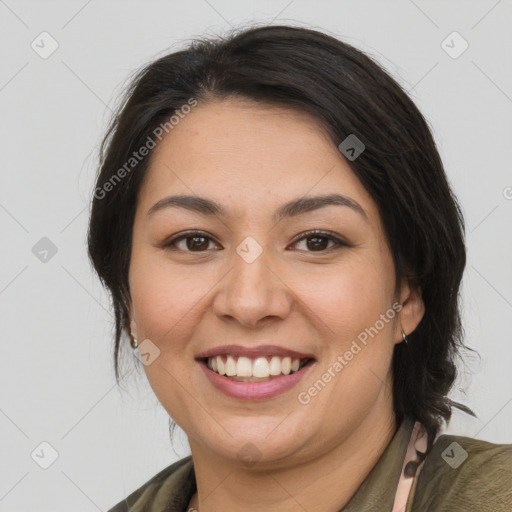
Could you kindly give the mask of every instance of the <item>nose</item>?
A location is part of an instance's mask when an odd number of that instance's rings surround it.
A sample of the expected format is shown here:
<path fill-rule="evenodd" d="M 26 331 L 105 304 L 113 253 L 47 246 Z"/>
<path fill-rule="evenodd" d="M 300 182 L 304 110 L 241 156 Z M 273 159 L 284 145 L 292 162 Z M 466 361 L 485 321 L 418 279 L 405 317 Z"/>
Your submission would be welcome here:
<path fill-rule="evenodd" d="M 237 254 L 233 255 L 233 268 L 219 284 L 219 288 L 213 302 L 213 310 L 219 318 L 233 319 L 245 327 L 255 328 L 268 321 L 272 317 L 283 319 L 289 315 L 292 303 L 292 295 L 284 280 L 280 277 L 275 265 L 270 265 L 264 251 L 256 260 L 249 263 Z"/>

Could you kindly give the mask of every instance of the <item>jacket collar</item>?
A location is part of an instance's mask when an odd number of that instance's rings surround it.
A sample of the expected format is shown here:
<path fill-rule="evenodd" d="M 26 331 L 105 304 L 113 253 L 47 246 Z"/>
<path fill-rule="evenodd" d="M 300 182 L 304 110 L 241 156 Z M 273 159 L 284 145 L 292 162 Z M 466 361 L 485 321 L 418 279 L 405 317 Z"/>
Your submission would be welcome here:
<path fill-rule="evenodd" d="M 410 418 L 406 417 L 402 422 L 392 439 L 375 465 L 349 502 L 340 512 L 374 512 L 377 510 L 392 510 L 404 460 L 413 429 L 414 425 L 414 421 Z"/>
<path fill-rule="evenodd" d="M 394 436 L 375 465 L 349 502 L 340 512 L 374 512 L 378 510 L 391 510 L 394 500 L 404 459 L 415 421 L 410 418 L 405 418 L 397 430 Z M 191 497 L 197 490 L 192 458 L 190 456 L 182 460 L 183 464 L 166 480 L 163 487 L 157 495 L 154 504 L 156 510 L 181 510 L 186 511 Z"/>

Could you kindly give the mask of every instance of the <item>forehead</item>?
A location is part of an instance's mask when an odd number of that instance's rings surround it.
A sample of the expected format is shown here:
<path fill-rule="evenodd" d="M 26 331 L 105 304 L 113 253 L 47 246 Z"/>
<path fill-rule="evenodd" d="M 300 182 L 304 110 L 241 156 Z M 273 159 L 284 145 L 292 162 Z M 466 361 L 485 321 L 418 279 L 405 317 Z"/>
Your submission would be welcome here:
<path fill-rule="evenodd" d="M 373 202 L 321 124 L 312 116 L 302 111 L 244 100 L 226 100 L 200 104 L 180 120 L 153 151 L 149 167 L 140 195 L 143 202 L 154 202 L 167 193 L 197 194 L 235 203 L 239 200 L 253 199 L 252 205 L 261 208 L 267 203 L 308 195 L 338 192 L 349 195 L 371 208 Z"/>

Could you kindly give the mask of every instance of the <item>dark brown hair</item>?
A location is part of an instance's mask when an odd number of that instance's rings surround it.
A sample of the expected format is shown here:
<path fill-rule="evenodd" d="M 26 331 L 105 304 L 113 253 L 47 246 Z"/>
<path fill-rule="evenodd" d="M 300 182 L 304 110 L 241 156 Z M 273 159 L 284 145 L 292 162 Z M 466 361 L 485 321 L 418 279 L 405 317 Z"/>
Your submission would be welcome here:
<path fill-rule="evenodd" d="M 149 157 L 142 158 L 133 166 L 133 153 L 155 138 L 159 128 L 193 99 L 201 104 L 211 99 L 241 98 L 293 108 L 310 113 L 325 128 L 336 147 L 351 133 L 365 144 L 364 153 L 348 164 L 377 204 L 394 261 L 397 286 L 403 276 L 409 276 L 420 287 L 425 305 L 425 314 L 415 331 L 409 334 L 409 343 L 396 344 L 393 358 L 394 406 L 397 423 L 409 415 L 427 427 L 430 443 L 444 421 L 449 421 L 453 405 L 474 416 L 472 410 L 447 398 L 457 375 L 456 359 L 464 345 L 460 314 L 459 289 L 466 262 L 463 215 L 449 185 L 438 151 L 426 121 L 406 92 L 378 63 L 358 49 L 335 38 L 315 30 L 286 26 L 264 26 L 234 32 L 223 38 L 195 40 L 184 50 L 168 54 L 146 66 L 133 77 L 111 122 L 100 149 L 100 168 L 92 203 L 88 241 L 90 258 L 101 280 L 111 293 L 115 317 L 114 355 L 116 379 L 119 383 L 119 357 L 122 339 L 128 340 L 129 330 L 128 306 L 130 299 L 128 280 L 133 225 L 138 192 L 148 166 Z"/>

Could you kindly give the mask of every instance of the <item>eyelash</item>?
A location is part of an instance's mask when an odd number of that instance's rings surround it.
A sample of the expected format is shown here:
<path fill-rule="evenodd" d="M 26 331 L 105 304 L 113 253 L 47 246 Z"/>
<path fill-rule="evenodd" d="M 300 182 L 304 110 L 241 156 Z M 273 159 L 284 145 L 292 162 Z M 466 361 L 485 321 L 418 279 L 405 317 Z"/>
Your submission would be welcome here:
<path fill-rule="evenodd" d="M 318 230 L 311 230 L 300 234 L 302 235 L 291 244 L 294 245 L 305 239 L 314 237 L 315 236 L 321 238 L 326 238 L 334 243 L 335 245 L 320 251 L 306 251 L 304 252 L 317 253 L 323 253 L 330 252 L 333 248 L 350 247 L 350 245 L 340 239 L 331 232 Z M 197 236 L 214 241 L 214 239 L 203 232 L 199 231 L 189 231 L 164 243 L 162 247 L 163 248 L 175 251 L 179 251 L 175 244 L 183 240 Z M 182 252 L 193 253 L 205 253 L 206 251 L 194 251 L 186 250 Z"/>

